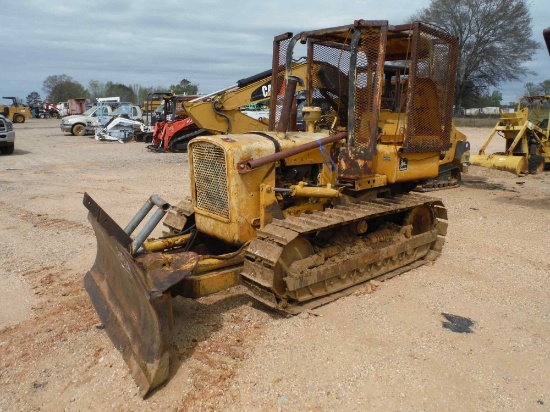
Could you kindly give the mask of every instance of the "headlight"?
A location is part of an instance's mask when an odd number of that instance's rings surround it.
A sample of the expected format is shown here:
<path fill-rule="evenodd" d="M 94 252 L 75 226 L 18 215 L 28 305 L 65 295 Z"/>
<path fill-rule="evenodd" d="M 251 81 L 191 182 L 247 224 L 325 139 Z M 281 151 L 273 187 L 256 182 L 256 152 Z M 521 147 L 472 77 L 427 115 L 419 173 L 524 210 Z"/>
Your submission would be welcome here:
<path fill-rule="evenodd" d="M 13 123 L 9 122 L 6 122 L 7 127 L 7 131 L 12 131 L 13 129 Z"/>

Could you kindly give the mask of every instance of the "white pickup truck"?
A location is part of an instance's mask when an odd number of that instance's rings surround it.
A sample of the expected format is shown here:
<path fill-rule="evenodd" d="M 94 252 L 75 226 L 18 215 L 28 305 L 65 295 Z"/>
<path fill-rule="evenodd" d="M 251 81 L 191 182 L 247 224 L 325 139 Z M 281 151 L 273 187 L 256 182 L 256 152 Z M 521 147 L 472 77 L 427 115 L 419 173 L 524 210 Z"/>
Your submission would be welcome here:
<path fill-rule="evenodd" d="M 95 128 L 100 125 L 99 117 L 111 117 L 122 114 L 126 114 L 131 119 L 141 121 L 143 120 L 143 114 L 140 107 L 135 105 L 126 104 L 122 103 L 120 107 L 113 111 L 109 105 L 102 105 L 93 107 L 84 112 L 82 115 L 72 115 L 63 118 L 60 125 L 61 130 L 65 132 L 69 132 L 73 135 L 78 136 L 83 136 L 87 134 L 94 134 Z"/>
<path fill-rule="evenodd" d="M 0 153 L 8 155 L 13 153 L 14 149 L 15 137 L 15 133 L 13 129 L 13 123 L 8 119 L 1 114 L 0 115 Z"/>

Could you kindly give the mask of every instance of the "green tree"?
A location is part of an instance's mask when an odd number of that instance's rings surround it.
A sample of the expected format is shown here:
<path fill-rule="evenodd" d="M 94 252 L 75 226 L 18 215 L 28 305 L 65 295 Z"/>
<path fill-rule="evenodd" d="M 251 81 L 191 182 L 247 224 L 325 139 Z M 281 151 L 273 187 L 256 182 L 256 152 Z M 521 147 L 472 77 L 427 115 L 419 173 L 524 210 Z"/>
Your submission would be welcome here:
<path fill-rule="evenodd" d="M 144 103 L 150 93 L 157 92 L 163 92 L 167 91 L 166 87 L 161 86 L 149 87 L 145 87 L 141 85 L 137 84 L 132 84 L 134 85 L 130 85 L 135 94 L 137 99 L 137 103 L 141 105 L 142 104 Z"/>
<path fill-rule="evenodd" d="M 105 85 L 105 91 L 104 89 L 105 96 L 115 96 L 120 97 L 121 101 L 133 103 L 137 103 L 137 99 L 136 95 L 131 87 L 118 83 L 107 82 Z"/>
<path fill-rule="evenodd" d="M 50 93 L 47 100 L 55 104 L 56 103 L 66 101 L 72 98 L 76 98 L 89 97 L 88 92 L 79 82 L 73 81 L 67 81 L 56 84 Z"/>
<path fill-rule="evenodd" d="M 46 96 L 50 96 L 52 92 L 55 87 L 62 83 L 70 82 L 74 82 L 74 79 L 67 75 L 63 74 L 61 75 L 53 75 L 49 76 L 44 80 L 42 89 L 46 94 Z M 48 100 L 53 101 L 49 99 L 48 97 Z"/>
<path fill-rule="evenodd" d="M 530 73 L 525 63 L 533 59 L 534 53 L 540 45 L 532 39 L 532 20 L 526 0 L 431 0 L 429 6 L 412 16 L 411 20 L 427 21 L 445 29 L 458 38 L 459 54 L 456 87 L 455 106 L 461 107 L 465 98 L 474 90 L 482 88 L 497 87 L 501 82 L 517 80 Z"/>
<path fill-rule="evenodd" d="M 539 85 L 537 85 L 531 82 L 527 82 L 524 86 L 524 90 L 523 95 L 526 96 L 533 96 L 541 94 L 539 87 Z"/>
<path fill-rule="evenodd" d="M 502 94 L 500 91 L 494 90 L 491 94 L 487 94 L 483 96 L 482 101 L 483 104 L 479 106 L 481 107 L 501 107 L 502 97 L 503 99 Z"/>
<path fill-rule="evenodd" d="M 95 99 L 104 95 L 105 85 L 101 82 L 97 80 L 89 80 L 88 89 L 90 97 L 91 98 L 95 100 Z"/>
<path fill-rule="evenodd" d="M 548 95 L 550 95 L 550 79 L 546 80 L 545 80 L 539 84 L 539 87 L 541 94 Z"/>
<path fill-rule="evenodd" d="M 42 104 L 42 100 L 39 93 L 35 91 L 32 91 L 26 98 L 26 102 L 29 107 Z"/>
<path fill-rule="evenodd" d="M 172 85 L 170 86 L 170 90 L 175 94 L 179 94 L 194 95 L 198 94 L 198 85 L 194 84 L 192 84 L 189 80 L 185 79 L 183 79 L 176 85 Z"/>

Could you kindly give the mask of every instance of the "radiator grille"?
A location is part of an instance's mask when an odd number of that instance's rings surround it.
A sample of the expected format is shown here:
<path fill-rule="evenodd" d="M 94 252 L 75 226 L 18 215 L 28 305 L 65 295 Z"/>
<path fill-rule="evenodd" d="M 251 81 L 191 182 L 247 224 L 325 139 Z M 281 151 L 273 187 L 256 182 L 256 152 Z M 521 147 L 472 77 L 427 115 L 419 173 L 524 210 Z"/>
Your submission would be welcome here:
<path fill-rule="evenodd" d="M 192 145 L 192 150 L 195 186 L 196 204 L 197 208 L 209 212 L 227 219 L 229 219 L 229 201 L 227 183 L 227 172 L 225 154 L 222 148 L 207 142 L 198 142 Z"/>

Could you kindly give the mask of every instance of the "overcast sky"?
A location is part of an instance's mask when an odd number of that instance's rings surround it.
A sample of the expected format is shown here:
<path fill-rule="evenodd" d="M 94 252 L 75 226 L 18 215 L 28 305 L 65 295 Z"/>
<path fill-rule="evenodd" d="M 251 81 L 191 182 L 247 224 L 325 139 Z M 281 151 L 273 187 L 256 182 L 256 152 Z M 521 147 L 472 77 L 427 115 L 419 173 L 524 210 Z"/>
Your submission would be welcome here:
<path fill-rule="evenodd" d="M 303 0 L 257 1 L 189 0 L 146 1 L 142 0 L 76 0 L 66 1 L 0 0 L 0 96 L 16 96 L 24 99 L 31 91 L 37 91 L 45 99 L 42 84 L 46 76 L 65 74 L 72 77 L 86 87 L 91 79 L 147 86 L 169 86 L 185 78 L 198 85 L 200 93 L 207 93 L 233 85 L 237 80 L 270 68 L 273 36 L 289 31 L 294 32 L 351 24 L 355 19 L 388 20 L 390 24 L 405 23 L 410 15 L 429 4 L 429 0 Z M 550 78 L 550 58 L 546 49 L 542 47 L 528 67 L 539 74 L 515 83 L 502 84 L 501 89 L 505 103 L 518 98 L 522 92 L 524 83 L 531 81 L 537 83 Z M 533 36 L 542 45 L 542 30 L 550 25 L 550 13 L 549 0 L 532 0 Z"/>

